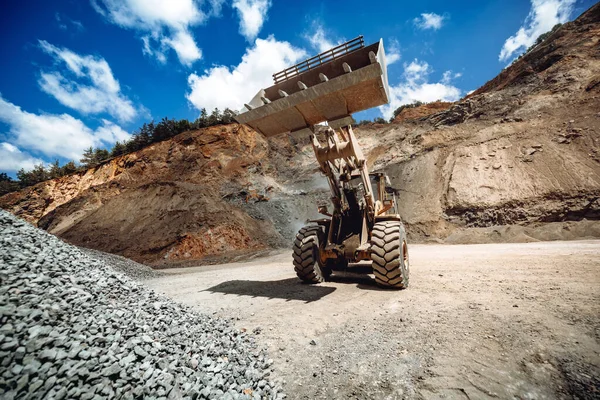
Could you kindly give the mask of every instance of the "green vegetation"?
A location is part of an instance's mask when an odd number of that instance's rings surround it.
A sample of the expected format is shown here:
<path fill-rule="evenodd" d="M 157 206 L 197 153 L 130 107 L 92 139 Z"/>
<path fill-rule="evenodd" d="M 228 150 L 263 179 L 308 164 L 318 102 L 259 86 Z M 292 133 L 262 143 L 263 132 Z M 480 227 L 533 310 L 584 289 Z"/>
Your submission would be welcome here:
<path fill-rule="evenodd" d="M 0 173 L 0 196 L 38 183 L 46 180 L 60 177 L 77 172 L 81 172 L 101 164 L 111 158 L 137 151 L 151 144 L 165 140 L 183 132 L 223 124 L 228 124 L 234 122 L 235 112 L 227 108 L 222 112 L 215 108 L 209 116 L 207 109 L 202 109 L 199 118 L 192 122 L 185 119 L 179 120 L 164 118 L 159 122 L 144 123 L 140 128 L 133 133 L 130 140 L 123 142 L 117 141 L 111 150 L 90 147 L 85 150 L 78 167 L 73 160 L 60 167 L 58 159 L 49 166 L 39 164 L 29 171 L 22 169 L 17 172 L 17 182 L 4 173 Z"/>
<path fill-rule="evenodd" d="M 372 120 L 362 120 L 359 122 L 353 121 L 352 126 L 355 127 L 359 127 L 372 124 L 385 124 L 389 123 L 385 119 L 381 117 L 377 117 Z"/>
<path fill-rule="evenodd" d="M 562 25 L 563 24 L 559 23 L 555 25 L 554 25 L 552 29 L 551 30 L 540 35 L 536 40 L 533 45 L 530 46 L 524 54 L 527 54 L 537 46 L 547 39 L 550 35 L 557 31 Z"/>
<path fill-rule="evenodd" d="M 397 116 L 405 109 L 415 108 L 425 104 L 428 104 L 417 100 L 410 104 L 406 104 L 399 107 L 393 112 L 393 116 L 390 120 L 390 122 L 394 121 Z"/>
<path fill-rule="evenodd" d="M 15 181 L 5 173 L 0 173 L 0 195 L 1 195 L 14 191 L 18 190 L 20 187 L 19 182 Z"/>

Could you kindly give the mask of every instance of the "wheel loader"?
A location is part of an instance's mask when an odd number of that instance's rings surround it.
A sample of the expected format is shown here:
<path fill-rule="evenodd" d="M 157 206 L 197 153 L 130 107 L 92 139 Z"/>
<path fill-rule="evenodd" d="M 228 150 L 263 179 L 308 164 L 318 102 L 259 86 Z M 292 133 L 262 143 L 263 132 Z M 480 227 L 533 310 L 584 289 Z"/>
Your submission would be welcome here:
<path fill-rule="evenodd" d="M 274 85 L 258 92 L 236 117 L 237 122 L 248 125 L 266 137 L 287 133 L 295 137 L 309 136 L 320 170 L 327 178 L 331 193 L 332 211 L 325 205 L 318 205 L 318 211 L 324 218 L 311 221 L 297 233 L 293 246 L 293 263 L 296 274 L 305 283 L 319 283 L 327 280 L 333 271 L 346 269 L 349 263 L 369 260 L 377 283 L 382 286 L 397 289 L 407 288 L 409 281 L 409 262 L 406 232 L 398 212 L 397 193 L 384 173 L 369 173 L 367 162 L 352 129 L 352 113 L 389 103 L 389 92 L 385 54 L 382 40 L 365 47 L 363 36 L 349 41 L 274 74 Z M 318 135 L 316 125 L 326 123 L 325 135 Z"/>

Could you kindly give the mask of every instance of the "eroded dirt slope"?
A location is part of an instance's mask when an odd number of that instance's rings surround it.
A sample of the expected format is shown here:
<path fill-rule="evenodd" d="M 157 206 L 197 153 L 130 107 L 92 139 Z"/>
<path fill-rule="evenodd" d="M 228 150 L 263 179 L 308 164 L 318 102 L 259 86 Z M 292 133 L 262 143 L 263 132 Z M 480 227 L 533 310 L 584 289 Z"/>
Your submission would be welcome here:
<path fill-rule="evenodd" d="M 301 159 L 287 141 L 269 143 L 254 131 L 236 124 L 183 133 L 174 139 L 158 143 L 132 154 L 116 158 L 86 172 L 42 183 L 20 192 L 4 196 L 1 201 L 4 208 L 75 244 L 123 255 L 140 261 L 153 262 L 187 260 L 218 254 L 284 246 L 288 241 L 276 230 L 268 215 L 270 210 L 255 209 L 253 215 L 243 209 L 265 201 L 277 209 L 277 193 L 287 193 L 291 196 L 301 189 L 282 188 L 278 182 L 278 173 L 274 165 L 290 165 L 283 173 L 293 174 L 295 165 L 303 166 L 295 158 Z M 285 225 L 294 230 L 302 214 L 278 223 L 281 232 L 286 232 Z M 299 196 L 294 207 L 301 210 L 304 196 Z"/>
<path fill-rule="evenodd" d="M 457 227 L 483 227 L 496 225 L 527 224 L 567 221 L 598 220 L 600 216 L 600 83 L 600 5 L 596 5 L 577 20 L 564 26 L 543 43 L 466 99 L 455 104 L 449 109 L 417 121 L 407 121 L 381 131 L 362 132 L 362 136 L 376 138 L 371 147 L 384 149 L 375 165 L 391 174 L 395 185 L 402 190 L 400 197 L 404 217 L 414 233 L 421 232 L 423 236 L 445 237 Z"/>
<path fill-rule="evenodd" d="M 405 121 L 423 119 L 433 114 L 449 109 L 453 104 L 449 102 L 435 101 L 437 102 L 428 103 L 421 105 L 417 107 L 407 107 L 402 110 L 394 119 L 393 123 L 401 123 Z"/>

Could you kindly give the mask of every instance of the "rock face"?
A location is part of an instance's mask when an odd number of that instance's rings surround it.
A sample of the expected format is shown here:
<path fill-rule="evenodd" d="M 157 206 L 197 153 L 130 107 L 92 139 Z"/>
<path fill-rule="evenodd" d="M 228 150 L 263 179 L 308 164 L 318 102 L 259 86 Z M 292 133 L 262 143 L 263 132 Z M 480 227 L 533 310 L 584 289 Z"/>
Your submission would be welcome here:
<path fill-rule="evenodd" d="M 479 229 L 493 226 L 521 225 L 529 227 L 520 239 L 597 237 L 600 207 L 600 5 L 595 5 L 578 19 L 561 27 L 548 39 L 465 99 L 453 104 L 438 104 L 406 110 L 418 114 L 405 115 L 400 123 L 368 126 L 355 130 L 373 170 L 385 170 L 400 191 L 401 212 L 411 240 L 444 240 L 450 236 L 469 243 L 493 240 Z M 295 142 L 285 137 L 266 140 L 248 128 L 233 124 L 184 133 L 174 138 L 113 160 L 81 174 L 50 181 L 0 198 L 0 206 L 75 244 L 122 255 L 144 262 L 159 263 L 201 258 L 288 245 L 307 218 L 316 218 L 316 203 L 329 203 L 326 179 L 320 176 L 308 141 Z M 564 224 L 560 229 L 553 225 L 551 236 L 540 226 L 547 223 Z"/>
<path fill-rule="evenodd" d="M 79 250 L 5 212 L 0 210 L 0 397 L 4 399 L 20 398 L 27 399 L 51 398 L 64 399 L 121 398 L 222 398 L 239 399 L 262 398 L 284 398 L 280 387 L 269 379 L 272 361 L 254 343 L 253 337 L 233 327 L 227 321 L 200 314 L 159 295 L 114 270 L 110 264 L 89 256 Z"/>
<path fill-rule="evenodd" d="M 595 5 L 574 22 L 566 24 L 543 43 L 474 93 L 446 110 L 415 123 L 406 123 L 385 133 L 378 145 L 393 149 L 375 165 L 387 170 L 393 177 L 394 183 L 403 190 L 400 196 L 405 218 L 414 231 L 439 237 L 457 227 L 483 227 L 495 225 L 547 223 L 561 221 L 598 220 L 600 216 L 600 103 L 600 87 L 591 85 L 600 75 L 600 5 Z M 399 163 L 396 154 L 403 158 Z"/>

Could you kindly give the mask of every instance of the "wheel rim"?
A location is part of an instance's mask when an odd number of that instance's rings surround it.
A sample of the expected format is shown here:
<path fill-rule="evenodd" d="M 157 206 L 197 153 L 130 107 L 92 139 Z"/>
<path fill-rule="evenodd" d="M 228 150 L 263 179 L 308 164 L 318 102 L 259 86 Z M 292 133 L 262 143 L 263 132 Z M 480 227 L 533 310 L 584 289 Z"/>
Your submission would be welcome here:
<path fill-rule="evenodd" d="M 319 263 L 319 259 L 320 255 L 319 248 L 318 246 L 313 246 L 313 257 L 314 263 L 313 268 L 314 270 L 321 279 L 324 279 L 324 275 L 322 271 L 321 267 Z"/>
<path fill-rule="evenodd" d="M 409 258 L 407 245 L 406 241 L 403 241 L 402 246 L 403 259 L 407 273 L 409 270 Z"/>

